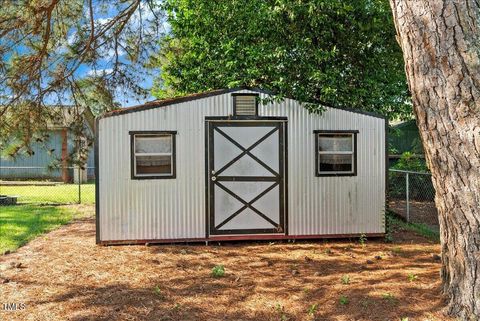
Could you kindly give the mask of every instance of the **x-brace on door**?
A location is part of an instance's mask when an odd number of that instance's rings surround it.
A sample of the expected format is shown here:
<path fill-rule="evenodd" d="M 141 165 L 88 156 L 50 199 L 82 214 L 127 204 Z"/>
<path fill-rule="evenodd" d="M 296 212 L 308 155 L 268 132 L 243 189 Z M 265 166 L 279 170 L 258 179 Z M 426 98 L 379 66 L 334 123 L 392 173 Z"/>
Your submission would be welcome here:
<path fill-rule="evenodd" d="M 254 234 L 265 234 L 270 233 L 285 234 L 285 154 L 284 122 L 272 121 L 207 121 L 208 133 L 207 169 L 208 189 L 209 235 Z"/>

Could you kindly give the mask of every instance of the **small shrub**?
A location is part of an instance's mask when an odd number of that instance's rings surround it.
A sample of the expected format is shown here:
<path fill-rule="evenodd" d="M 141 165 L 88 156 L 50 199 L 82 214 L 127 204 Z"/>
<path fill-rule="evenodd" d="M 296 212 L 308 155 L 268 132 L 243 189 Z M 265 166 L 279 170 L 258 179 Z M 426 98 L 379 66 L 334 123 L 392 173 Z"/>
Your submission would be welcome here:
<path fill-rule="evenodd" d="M 365 247 L 367 239 L 366 235 L 362 233 L 360 236 L 359 241 L 359 243 L 363 246 L 361 247 Z"/>
<path fill-rule="evenodd" d="M 407 151 L 403 153 L 398 161 L 392 168 L 399 170 L 413 171 L 418 172 L 427 172 L 428 170 L 425 160 L 422 159 L 415 156 L 412 152 Z"/>
<path fill-rule="evenodd" d="M 318 304 L 314 304 L 310 305 L 307 311 L 307 313 L 311 316 L 313 316 L 317 310 Z"/>
<path fill-rule="evenodd" d="M 385 300 L 392 302 L 396 301 L 396 299 L 394 295 L 390 293 L 386 293 L 382 295 L 382 298 Z"/>
<path fill-rule="evenodd" d="M 275 307 L 276 312 L 279 314 L 280 318 L 281 321 L 285 321 L 289 319 L 288 318 L 284 310 L 284 307 L 278 303 L 277 303 Z"/>
<path fill-rule="evenodd" d="M 213 276 L 211 277 L 219 278 L 224 276 L 225 274 L 225 269 L 223 265 L 217 265 L 213 267 L 211 275 Z"/>
<path fill-rule="evenodd" d="M 413 281 L 417 280 L 418 276 L 412 273 L 410 273 L 409 272 L 408 277 L 409 282 L 415 282 Z"/>
<path fill-rule="evenodd" d="M 347 275 L 343 275 L 341 279 L 342 284 L 347 285 L 350 283 L 350 277 Z"/>
<path fill-rule="evenodd" d="M 155 287 L 153 291 L 155 295 L 156 294 L 159 298 L 164 298 L 164 297 L 163 293 L 158 285 L 156 286 Z"/>
<path fill-rule="evenodd" d="M 347 305 L 349 302 L 348 297 L 343 295 L 341 297 L 340 295 L 339 301 L 340 305 Z"/>

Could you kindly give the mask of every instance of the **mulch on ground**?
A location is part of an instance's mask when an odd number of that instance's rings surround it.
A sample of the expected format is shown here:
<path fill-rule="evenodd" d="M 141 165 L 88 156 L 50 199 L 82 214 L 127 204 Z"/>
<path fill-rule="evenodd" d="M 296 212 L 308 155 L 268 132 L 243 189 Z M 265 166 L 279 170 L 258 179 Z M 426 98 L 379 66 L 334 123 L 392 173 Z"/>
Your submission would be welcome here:
<path fill-rule="evenodd" d="M 0 311 L 0 319 L 5 320 L 290 320 L 399 320 L 450 320 L 441 313 L 443 303 L 440 295 L 439 262 L 435 256 L 440 250 L 439 246 L 421 237 L 405 231 L 395 231 L 395 243 L 385 243 L 381 240 L 367 240 L 365 245 L 359 244 L 358 240 L 314 241 L 290 243 L 250 242 L 208 245 L 115 246 L 107 247 L 95 245 L 94 224 L 93 219 L 83 219 L 62 227 L 34 240 L 14 253 L 0 257 L 0 303 L 25 303 L 25 309 L 17 311 Z M 221 264 L 225 266 L 225 277 L 211 277 L 212 267 Z"/>

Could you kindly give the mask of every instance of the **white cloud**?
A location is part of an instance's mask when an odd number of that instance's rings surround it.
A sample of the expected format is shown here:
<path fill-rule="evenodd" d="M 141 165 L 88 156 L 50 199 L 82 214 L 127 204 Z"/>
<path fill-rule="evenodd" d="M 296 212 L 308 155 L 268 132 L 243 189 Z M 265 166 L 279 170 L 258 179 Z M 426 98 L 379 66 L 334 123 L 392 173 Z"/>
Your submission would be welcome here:
<path fill-rule="evenodd" d="M 95 69 L 97 70 L 92 69 L 87 72 L 87 75 L 92 77 L 94 76 L 96 77 L 101 76 L 99 77 L 104 76 L 113 72 L 113 69 L 111 68 L 108 68 L 104 69 Z"/>
<path fill-rule="evenodd" d="M 77 36 L 77 33 L 78 32 L 74 31 L 67 37 L 67 41 L 68 45 L 73 45 L 75 41 Z"/>

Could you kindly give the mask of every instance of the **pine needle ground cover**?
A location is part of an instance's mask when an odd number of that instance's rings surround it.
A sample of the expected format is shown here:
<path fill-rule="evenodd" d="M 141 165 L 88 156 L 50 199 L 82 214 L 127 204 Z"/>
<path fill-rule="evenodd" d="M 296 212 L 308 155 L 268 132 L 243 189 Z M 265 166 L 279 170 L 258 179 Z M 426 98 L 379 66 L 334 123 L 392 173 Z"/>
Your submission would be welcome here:
<path fill-rule="evenodd" d="M 412 320 L 446 321 L 451 320 L 443 316 L 439 271 L 441 266 L 438 256 L 441 247 L 435 241 L 416 234 L 401 226 L 393 226 L 392 231 L 393 242 L 387 243 L 382 239 L 363 239 L 296 242 L 244 242 L 206 244 L 142 246 L 99 246 L 95 244 L 95 224 L 93 219 L 80 219 L 35 239 L 15 252 L 0 257 L 0 290 L 3 302 L 25 303 L 25 309 L 17 311 L 0 311 L 0 319 L 17 320 L 233 320 L 336 320 L 340 321 L 361 320 L 367 321 Z M 212 273 L 221 268 L 222 273 Z"/>

